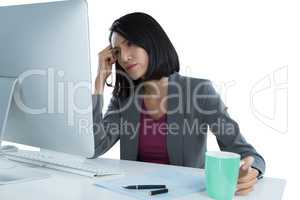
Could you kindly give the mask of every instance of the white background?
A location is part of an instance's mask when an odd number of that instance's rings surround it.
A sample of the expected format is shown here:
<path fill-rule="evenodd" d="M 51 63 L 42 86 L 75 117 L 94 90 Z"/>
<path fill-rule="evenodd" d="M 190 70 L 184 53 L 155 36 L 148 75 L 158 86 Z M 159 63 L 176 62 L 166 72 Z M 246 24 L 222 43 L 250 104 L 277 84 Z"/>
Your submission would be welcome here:
<path fill-rule="evenodd" d="M 244 136 L 265 158 L 267 167 L 265 176 L 287 179 L 287 184 L 283 200 L 297 199 L 299 171 L 299 133 L 296 122 L 299 118 L 299 98 L 297 86 L 300 82 L 298 76 L 299 72 L 300 38 L 300 4 L 292 1 L 243 1 L 239 0 L 215 1 L 176 1 L 172 0 L 156 1 L 126 1 L 116 0 L 110 1 L 88 0 L 89 6 L 92 70 L 93 81 L 97 71 L 97 53 L 108 45 L 109 28 L 113 21 L 125 14 L 136 11 L 146 12 L 154 17 L 162 26 L 170 38 L 179 55 L 181 67 L 181 74 L 201 78 L 205 78 L 214 81 L 215 85 L 229 109 L 230 116 L 237 121 Z M 119 142 L 102 157 L 119 158 Z M 218 149 L 214 136 L 210 134 L 208 144 L 208 150 Z M 105 88 L 105 103 L 106 107 L 110 98 L 112 89 Z M 31 1 L 12 1 L 4 0 L 1 4 L 11 4 Z"/>

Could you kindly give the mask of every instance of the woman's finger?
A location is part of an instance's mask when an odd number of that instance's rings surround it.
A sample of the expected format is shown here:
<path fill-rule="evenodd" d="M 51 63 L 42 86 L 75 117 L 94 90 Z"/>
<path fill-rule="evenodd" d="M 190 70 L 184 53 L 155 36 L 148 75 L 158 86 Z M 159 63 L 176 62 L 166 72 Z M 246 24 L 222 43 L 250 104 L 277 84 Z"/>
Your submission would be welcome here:
<path fill-rule="evenodd" d="M 248 188 L 243 190 L 240 190 L 235 192 L 236 195 L 242 195 L 243 196 L 248 194 L 249 192 L 253 191 L 253 187 Z"/>
<path fill-rule="evenodd" d="M 108 52 L 109 53 L 101 54 L 99 57 L 99 67 L 103 65 L 108 65 L 107 64 L 111 65 L 116 62 L 116 60 L 112 54 Z M 106 66 L 102 66 L 104 67 Z"/>
<path fill-rule="evenodd" d="M 241 162 L 243 163 L 241 167 L 241 171 L 242 170 L 246 171 L 247 170 L 251 167 L 254 162 L 255 158 L 254 160 L 254 157 L 250 156 L 245 157 L 244 160 L 243 158 Z"/>
<path fill-rule="evenodd" d="M 108 62 L 109 65 L 112 65 L 115 61 L 115 59 L 113 55 L 110 54 L 109 53 L 106 57 L 105 61 Z"/>
<path fill-rule="evenodd" d="M 108 50 L 112 49 L 111 45 L 108 45 L 108 46 L 103 49 L 103 50 L 98 53 L 100 54 L 102 52 L 108 51 Z"/>
<path fill-rule="evenodd" d="M 102 50 L 98 53 L 98 57 L 100 57 L 106 55 L 108 53 L 112 52 L 112 49 L 110 45 L 108 46 Z"/>
<path fill-rule="evenodd" d="M 251 187 L 256 184 L 257 180 L 257 178 L 253 178 L 253 179 L 247 182 L 239 183 L 237 186 L 237 190 L 243 189 Z"/>
<path fill-rule="evenodd" d="M 250 168 L 250 169 L 247 173 L 242 176 L 239 177 L 238 182 L 238 183 L 242 183 L 247 182 L 255 178 L 257 178 L 257 177 L 259 173 L 256 169 Z"/>

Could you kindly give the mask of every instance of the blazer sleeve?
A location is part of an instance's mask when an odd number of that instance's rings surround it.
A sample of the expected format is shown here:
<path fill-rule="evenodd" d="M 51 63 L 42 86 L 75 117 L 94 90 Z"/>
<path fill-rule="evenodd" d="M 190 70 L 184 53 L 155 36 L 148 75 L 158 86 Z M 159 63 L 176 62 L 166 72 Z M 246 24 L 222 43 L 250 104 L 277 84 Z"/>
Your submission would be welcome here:
<path fill-rule="evenodd" d="M 95 152 L 93 157 L 91 158 L 95 158 L 103 154 L 107 151 L 118 141 L 120 137 L 119 133 L 120 127 L 120 113 L 118 112 L 119 108 L 119 106 L 118 102 L 116 98 L 112 97 L 107 111 L 104 116 L 103 118 L 102 114 L 103 100 L 103 95 L 92 95 L 93 113 L 93 128 L 95 144 Z"/>
<path fill-rule="evenodd" d="M 255 160 L 252 167 L 258 170 L 260 174 L 259 173 L 259 178 L 261 178 L 265 171 L 265 162 L 263 158 L 255 149 L 252 145 L 247 142 L 241 133 L 239 127 L 238 123 L 231 118 L 227 112 L 227 108 L 222 101 L 218 93 L 217 93 L 212 85 L 211 81 L 208 81 L 206 85 L 205 84 L 206 92 L 205 90 L 206 95 L 205 104 L 205 120 L 209 127 L 216 137 L 219 146 L 222 151 L 227 151 L 237 153 L 241 155 L 241 159 L 247 156 L 254 156 Z"/>

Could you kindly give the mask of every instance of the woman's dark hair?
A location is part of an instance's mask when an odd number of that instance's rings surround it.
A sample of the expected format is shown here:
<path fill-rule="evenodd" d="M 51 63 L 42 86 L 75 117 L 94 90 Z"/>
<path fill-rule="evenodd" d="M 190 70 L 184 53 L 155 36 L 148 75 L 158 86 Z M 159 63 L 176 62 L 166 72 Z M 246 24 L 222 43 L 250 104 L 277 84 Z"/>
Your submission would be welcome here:
<path fill-rule="evenodd" d="M 138 12 L 134 12 L 121 17 L 114 22 L 111 27 L 110 30 L 109 42 L 111 43 L 112 35 L 114 31 L 124 37 L 128 41 L 144 49 L 147 53 L 149 57 L 149 65 L 143 80 L 132 80 L 128 77 L 123 69 L 118 62 L 116 62 L 116 77 L 115 86 L 113 92 L 113 97 L 122 97 L 127 98 L 132 90 L 132 82 L 134 87 L 143 81 L 150 80 L 157 80 L 163 77 L 163 76 L 167 77 L 175 72 L 179 72 L 179 61 L 177 53 L 174 47 L 169 39 L 167 35 L 160 25 L 154 18 L 147 14 Z"/>

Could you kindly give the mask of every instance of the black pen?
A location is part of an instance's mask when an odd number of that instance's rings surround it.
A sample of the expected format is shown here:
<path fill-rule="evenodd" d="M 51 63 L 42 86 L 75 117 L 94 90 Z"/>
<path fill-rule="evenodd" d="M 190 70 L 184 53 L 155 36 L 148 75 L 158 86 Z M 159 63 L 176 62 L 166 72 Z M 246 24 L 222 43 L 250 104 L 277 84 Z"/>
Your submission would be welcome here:
<path fill-rule="evenodd" d="M 136 190 L 145 189 L 161 189 L 166 188 L 166 185 L 128 185 L 130 186 L 125 186 L 122 188 L 131 189 L 138 189 Z"/>
<path fill-rule="evenodd" d="M 165 189 L 162 189 L 151 191 L 149 193 L 150 196 L 161 194 L 166 193 L 168 193 L 168 189 L 167 188 L 163 188 Z"/>

